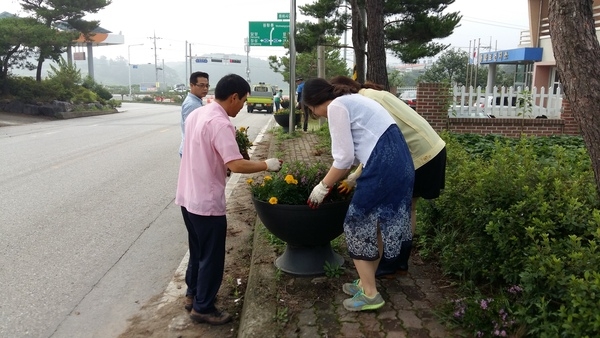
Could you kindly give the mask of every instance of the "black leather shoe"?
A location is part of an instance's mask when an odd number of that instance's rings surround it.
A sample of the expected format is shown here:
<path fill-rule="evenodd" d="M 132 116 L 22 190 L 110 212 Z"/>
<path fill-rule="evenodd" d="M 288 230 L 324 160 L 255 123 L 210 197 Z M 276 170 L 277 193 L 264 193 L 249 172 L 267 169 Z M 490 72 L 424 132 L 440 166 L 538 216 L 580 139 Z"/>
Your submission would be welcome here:
<path fill-rule="evenodd" d="M 191 319 L 200 323 L 206 323 L 212 325 L 222 325 L 227 323 L 231 321 L 232 319 L 231 315 L 224 311 L 219 311 L 217 310 L 211 313 L 206 314 L 202 314 L 197 312 L 192 308 L 190 315 Z"/>
<path fill-rule="evenodd" d="M 185 299 L 185 303 L 184 307 L 188 312 L 192 310 L 193 306 L 193 302 L 194 298 L 193 296 L 186 296 Z"/>

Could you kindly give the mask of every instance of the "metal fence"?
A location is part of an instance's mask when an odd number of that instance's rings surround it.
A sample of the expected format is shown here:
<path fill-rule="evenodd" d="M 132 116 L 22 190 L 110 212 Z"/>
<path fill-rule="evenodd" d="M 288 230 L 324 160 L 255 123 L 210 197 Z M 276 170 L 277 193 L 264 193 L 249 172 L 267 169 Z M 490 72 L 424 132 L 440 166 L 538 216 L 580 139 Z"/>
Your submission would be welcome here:
<path fill-rule="evenodd" d="M 448 117 L 469 117 L 492 118 L 541 118 L 558 119 L 561 117 L 562 101 L 562 94 L 559 87 L 555 93 L 547 92 L 543 86 L 539 90 L 535 87 L 516 88 L 510 87 L 493 87 L 491 91 L 484 90 L 480 87 L 475 88 L 462 86 L 456 86 L 451 89 L 452 101 L 448 111 Z"/>

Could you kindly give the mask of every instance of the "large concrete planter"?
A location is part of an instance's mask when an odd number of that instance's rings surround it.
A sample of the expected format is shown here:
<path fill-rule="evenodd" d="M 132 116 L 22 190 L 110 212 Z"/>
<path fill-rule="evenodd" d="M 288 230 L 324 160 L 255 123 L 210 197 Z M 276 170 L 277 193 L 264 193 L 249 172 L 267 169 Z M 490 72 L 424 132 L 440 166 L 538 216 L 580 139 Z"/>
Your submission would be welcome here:
<path fill-rule="evenodd" d="M 286 242 L 286 248 L 284 252 L 275 262 L 276 267 L 287 273 L 306 276 L 315 275 L 321 275 L 325 273 L 324 268 L 326 262 L 332 265 L 342 266 L 344 261 L 340 254 L 335 253 L 331 247 L 330 242 L 343 233 L 343 224 L 350 200 L 340 201 L 322 204 L 318 209 L 312 209 L 307 205 L 283 205 L 277 204 L 273 205 L 253 198 L 253 202 L 259 218 L 268 230 L 281 240 Z"/>

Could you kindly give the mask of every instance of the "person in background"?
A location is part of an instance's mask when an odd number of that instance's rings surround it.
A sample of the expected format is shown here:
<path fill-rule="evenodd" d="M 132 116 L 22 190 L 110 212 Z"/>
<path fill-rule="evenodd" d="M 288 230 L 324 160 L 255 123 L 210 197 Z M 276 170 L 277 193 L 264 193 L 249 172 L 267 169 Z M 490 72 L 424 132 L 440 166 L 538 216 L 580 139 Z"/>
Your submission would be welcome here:
<path fill-rule="evenodd" d="M 209 88 L 209 76 L 207 73 L 198 71 L 191 74 L 190 79 L 190 90 L 183 102 L 181 108 L 181 134 L 182 138 L 179 149 L 179 155 L 182 156 L 184 140 L 185 138 L 185 123 L 186 119 L 191 112 L 200 107 L 203 106 L 203 98 L 207 95 Z"/>
<path fill-rule="evenodd" d="M 231 315 L 216 308 L 215 301 L 223 277 L 225 258 L 225 246 L 227 229 L 225 187 L 226 183 L 226 169 L 239 173 L 253 173 L 263 171 L 279 171 L 282 162 L 275 158 L 270 158 L 264 161 L 245 160 L 240 153 L 235 136 L 235 128 L 229 119 L 237 115 L 244 105 L 250 90 L 248 82 L 238 75 L 230 74 L 222 78 L 216 85 L 214 102 L 193 111 L 186 119 L 184 147 L 180 165 L 175 202 L 181 208 L 182 216 L 188 232 L 189 258 L 185 279 L 187 286 L 185 307 L 190 313 L 190 318 L 196 321 L 217 325 L 225 324 L 231 320 Z"/>
<path fill-rule="evenodd" d="M 307 81 L 303 90 L 303 104 L 317 116 L 328 118 L 331 141 L 331 152 L 334 160 L 330 169 L 324 178 L 312 191 L 307 202 L 312 209 L 318 207 L 331 190 L 334 184 L 347 176 L 353 164 L 364 163 L 363 173 L 357 179 L 356 188 L 344 221 L 344 232 L 350 257 L 352 258 L 360 279 L 343 285 L 342 290 L 353 297 L 343 300 L 343 306 L 350 311 L 374 310 L 382 307 L 385 302 L 377 290 L 375 275 L 381 256 L 390 259 L 399 255 L 401 242 L 397 239 L 410 238 L 410 215 L 412 190 L 414 182 L 414 166 L 406 143 L 397 125 L 384 108 L 376 102 L 356 93 L 351 87 L 340 85 L 334 86 L 324 79 L 316 78 Z"/>
<path fill-rule="evenodd" d="M 335 86 L 340 85 L 351 87 L 353 91 L 376 101 L 384 107 L 399 127 L 408 145 L 416 172 L 411 205 L 411 232 L 414 236 L 416 224 L 416 206 L 419 198 L 434 199 L 438 197 L 445 186 L 446 150 L 445 143 L 427 121 L 403 101 L 391 93 L 383 90 L 382 86 L 368 82 L 363 85 L 347 76 L 336 76 L 329 81 Z M 403 241 L 399 257 L 391 260 L 382 259 L 376 273 L 376 277 L 394 274 L 398 271 L 403 272 L 408 271 L 408 263 L 412 246 L 412 237 L 410 239 Z M 361 174 L 362 166 L 359 165 L 356 171 L 349 176 L 340 186 L 340 191 L 349 192 L 355 186 L 357 177 Z"/>
<path fill-rule="evenodd" d="M 303 129 L 305 132 L 307 131 L 309 114 L 307 109 L 304 109 L 302 101 L 302 96 L 304 85 L 304 81 L 302 77 L 300 77 L 296 79 L 297 91 L 297 104 L 296 109 L 304 111 L 303 112 Z"/>
<path fill-rule="evenodd" d="M 276 110 L 274 111 L 278 111 L 280 110 L 280 106 L 282 98 L 282 89 L 279 89 L 275 95 L 274 98 L 274 102 Z"/>

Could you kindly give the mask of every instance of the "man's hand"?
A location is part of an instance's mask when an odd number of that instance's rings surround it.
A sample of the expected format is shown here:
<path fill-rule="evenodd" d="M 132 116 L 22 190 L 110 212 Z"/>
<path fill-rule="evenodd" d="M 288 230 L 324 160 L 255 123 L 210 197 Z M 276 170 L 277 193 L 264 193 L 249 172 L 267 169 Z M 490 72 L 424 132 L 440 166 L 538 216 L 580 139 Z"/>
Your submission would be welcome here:
<path fill-rule="evenodd" d="M 283 161 L 276 158 L 270 158 L 266 160 L 265 161 L 265 162 L 267 166 L 267 171 L 278 171 L 281 169 L 281 165 Z"/>
<path fill-rule="evenodd" d="M 329 193 L 331 189 L 332 188 L 328 187 L 322 181 L 314 187 L 307 201 L 307 203 L 310 207 L 314 209 L 318 207 L 323 201 L 324 199 Z"/>
<path fill-rule="evenodd" d="M 362 163 L 353 173 L 349 174 L 346 180 L 343 180 L 337 190 L 341 193 L 349 193 L 356 185 L 356 181 L 362 172 Z"/>

